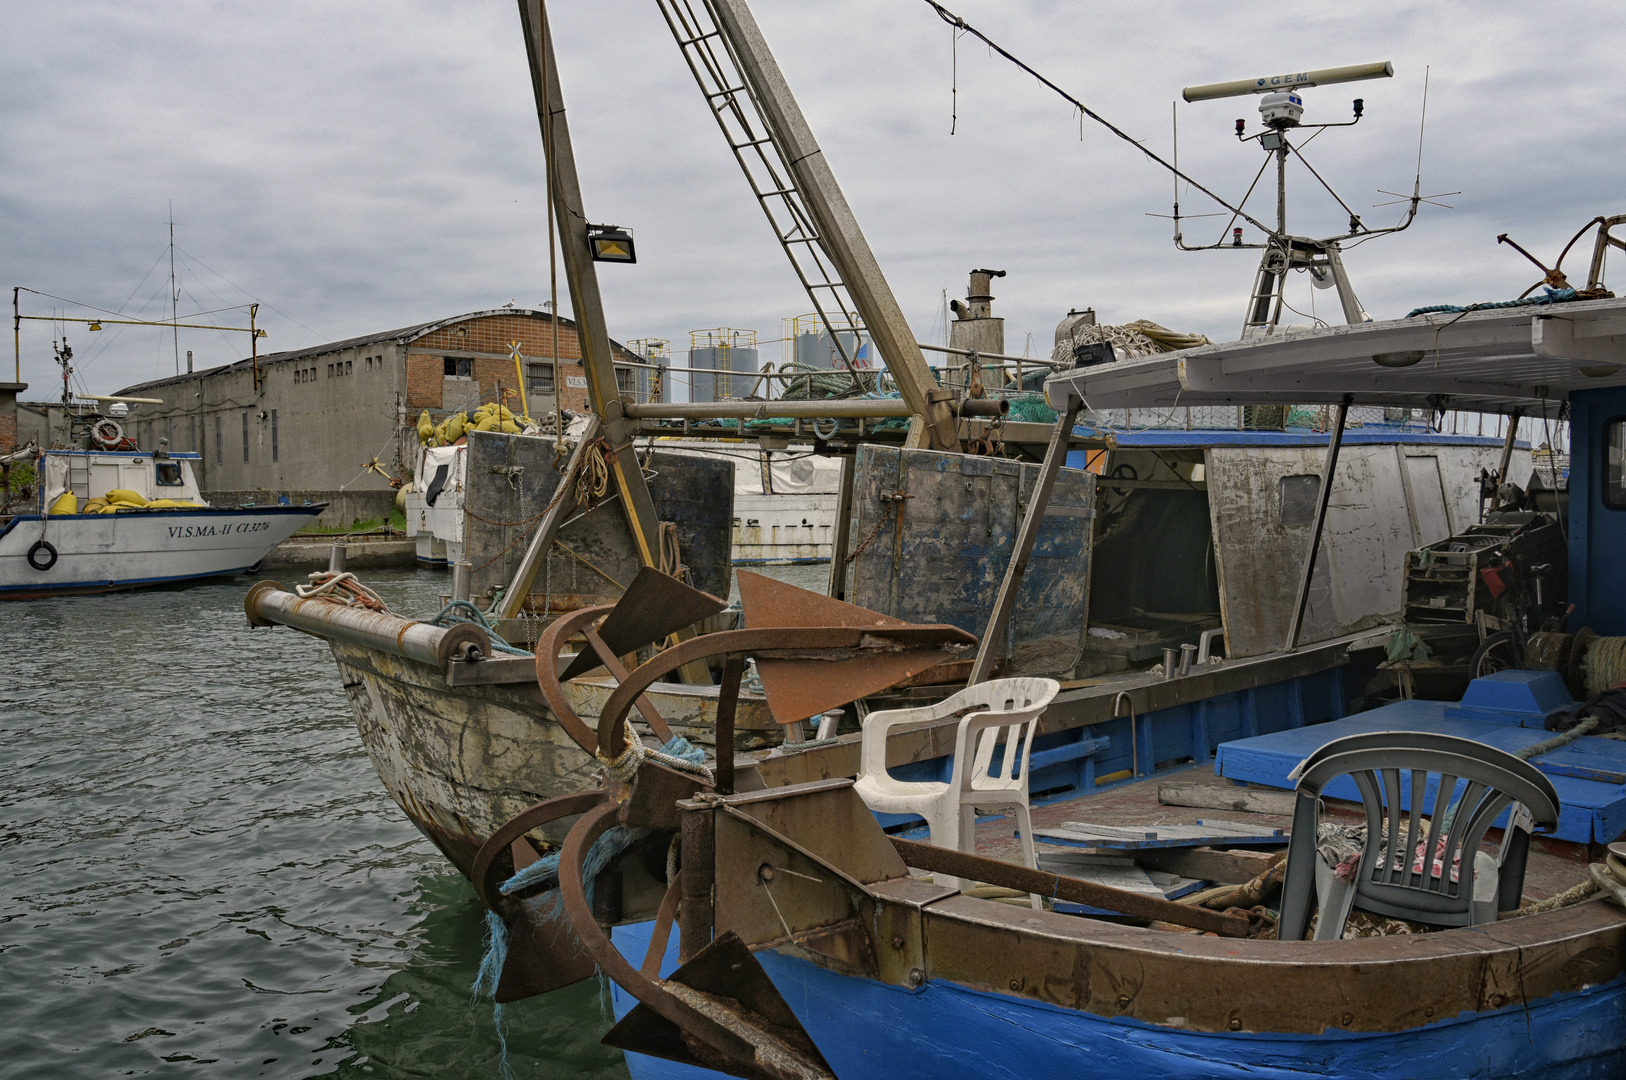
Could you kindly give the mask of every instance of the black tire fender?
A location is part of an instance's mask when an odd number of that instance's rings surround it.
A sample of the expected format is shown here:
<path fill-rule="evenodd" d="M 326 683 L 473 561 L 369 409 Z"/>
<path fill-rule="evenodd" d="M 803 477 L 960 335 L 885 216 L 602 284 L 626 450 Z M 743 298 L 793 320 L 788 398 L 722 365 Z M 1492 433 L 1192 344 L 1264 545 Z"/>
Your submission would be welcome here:
<path fill-rule="evenodd" d="M 42 539 L 35 542 L 28 551 L 26 557 L 29 564 L 33 569 L 43 572 L 52 568 L 58 560 L 58 553 L 56 548 L 46 540 Z M 41 552 L 45 553 L 42 560 L 39 556 Z"/>

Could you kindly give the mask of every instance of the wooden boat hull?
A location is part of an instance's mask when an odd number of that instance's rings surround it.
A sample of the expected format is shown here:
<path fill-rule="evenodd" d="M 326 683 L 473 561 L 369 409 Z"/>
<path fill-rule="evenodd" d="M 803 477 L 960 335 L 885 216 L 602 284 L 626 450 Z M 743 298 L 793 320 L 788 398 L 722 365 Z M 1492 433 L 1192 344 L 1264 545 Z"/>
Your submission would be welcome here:
<path fill-rule="evenodd" d="M 483 839 L 526 807 L 543 799 L 596 787 L 599 762 L 575 744 L 545 706 L 534 682 L 451 687 L 440 669 L 421 662 L 340 640 L 331 640 L 332 648 L 365 750 L 386 789 L 410 819 L 466 876 Z M 717 688 L 659 684 L 648 695 L 673 732 L 698 746 L 713 747 Z M 592 727 L 614 683 L 587 679 L 562 684 L 578 714 Z M 742 696 L 736 721 L 746 744 L 777 728 L 760 696 Z"/>

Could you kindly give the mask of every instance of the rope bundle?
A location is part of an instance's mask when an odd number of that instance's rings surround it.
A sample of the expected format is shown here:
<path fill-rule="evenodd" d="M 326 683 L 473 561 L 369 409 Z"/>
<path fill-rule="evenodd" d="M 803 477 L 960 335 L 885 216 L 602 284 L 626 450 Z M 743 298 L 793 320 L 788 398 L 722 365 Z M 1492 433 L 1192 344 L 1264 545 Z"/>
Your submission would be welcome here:
<path fill-rule="evenodd" d="M 343 572 L 321 571 L 309 575 L 310 585 L 295 585 L 295 593 L 303 599 L 318 599 L 350 607 L 361 607 L 380 613 L 388 613 L 387 604 L 378 594 L 360 583 L 353 573 Z"/>

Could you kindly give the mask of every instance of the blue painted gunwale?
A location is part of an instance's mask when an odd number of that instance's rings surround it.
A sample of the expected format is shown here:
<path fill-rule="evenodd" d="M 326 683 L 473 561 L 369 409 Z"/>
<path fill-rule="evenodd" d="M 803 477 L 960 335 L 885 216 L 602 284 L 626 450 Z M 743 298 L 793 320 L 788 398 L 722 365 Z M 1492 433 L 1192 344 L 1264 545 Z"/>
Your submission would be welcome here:
<path fill-rule="evenodd" d="M 154 509 L 131 508 L 131 512 L 138 512 L 144 517 L 179 516 L 210 516 L 256 514 L 279 516 L 291 514 L 307 514 L 314 517 L 327 507 L 327 502 L 297 505 L 274 505 L 227 508 L 215 507 L 170 507 Z M 18 525 L 30 522 L 89 519 L 101 519 L 117 515 L 75 513 L 43 515 L 37 514 L 19 514 L 9 520 L 0 529 L 0 538 L 4 537 Z"/>
<path fill-rule="evenodd" d="M 1598 1080 L 1621 1077 L 1626 1056 L 1626 978 L 1540 1001 L 1451 1018 L 1393 1033 L 1329 1031 L 1316 1036 L 1245 1032 L 1201 1033 L 1100 1016 L 933 979 L 915 991 L 834 972 L 804 960 L 764 949 L 757 958 L 841 1080 L 943 1080 L 956 1077 L 981 1080 L 1302 1080 L 1307 1076 L 1391 1080 L 1430 1078 Z M 633 1080 L 710 1080 L 722 1074 L 630 1052 L 625 1056 Z M 643 961 L 653 924 L 616 926 L 611 936 L 617 948 L 635 965 Z M 612 1006 L 619 1021 L 637 1002 L 612 982 Z M 677 967 L 677 938 L 673 935 L 660 968 L 663 978 Z"/>
<path fill-rule="evenodd" d="M 1081 437 L 1111 434 L 1117 446 L 1128 448 L 1215 446 L 1326 446 L 1329 440 L 1327 432 L 1206 430 L 1154 429 L 1123 431 L 1076 426 L 1073 432 Z M 1392 444 L 1500 447 L 1504 440 L 1498 437 L 1378 428 L 1346 430 L 1342 445 Z M 1529 442 L 1516 442 L 1518 448 L 1529 449 Z"/>

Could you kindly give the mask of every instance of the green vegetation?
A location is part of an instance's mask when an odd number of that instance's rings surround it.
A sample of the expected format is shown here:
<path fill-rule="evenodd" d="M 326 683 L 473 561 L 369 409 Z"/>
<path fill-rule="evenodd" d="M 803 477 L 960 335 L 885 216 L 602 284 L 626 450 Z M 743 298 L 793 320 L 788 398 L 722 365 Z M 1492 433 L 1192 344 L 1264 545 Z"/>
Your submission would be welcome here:
<path fill-rule="evenodd" d="M 371 531 L 383 528 L 387 522 L 379 518 L 353 521 L 349 526 L 332 526 L 313 523 L 302 528 L 299 533 L 305 535 L 338 535 Z M 397 509 L 393 511 L 387 523 L 389 527 L 397 531 L 404 532 L 406 521 L 404 513 Z"/>

